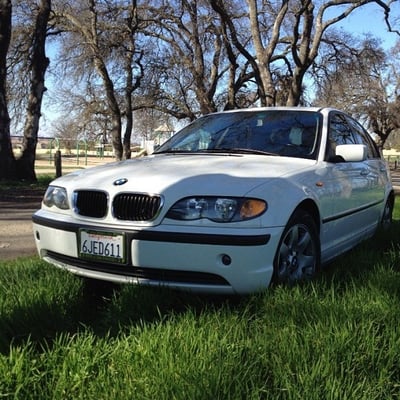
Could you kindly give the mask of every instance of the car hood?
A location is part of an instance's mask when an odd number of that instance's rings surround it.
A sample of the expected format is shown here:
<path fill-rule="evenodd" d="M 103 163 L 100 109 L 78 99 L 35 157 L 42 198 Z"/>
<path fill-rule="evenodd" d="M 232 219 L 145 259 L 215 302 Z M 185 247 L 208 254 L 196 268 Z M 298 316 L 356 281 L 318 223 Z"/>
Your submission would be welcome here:
<path fill-rule="evenodd" d="M 244 195 L 248 192 L 271 178 L 287 176 L 315 164 L 315 161 L 302 159 L 272 156 L 254 155 L 209 154 L 205 155 L 189 154 L 183 155 L 161 154 L 148 156 L 141 158 L 105 164 L 100 166 L 74 172 L 59 178 L 53 183 L 73 190 L 80 189 L 95 189 L 106 190 L 111 193 L 115 192 L 128 191 L 157 194 L 165 194 L 170 190 L 177 192 L 182 196 L 200 194 Z M 127 181 L 122 185 L 118 185 L 117 180 Z"/>

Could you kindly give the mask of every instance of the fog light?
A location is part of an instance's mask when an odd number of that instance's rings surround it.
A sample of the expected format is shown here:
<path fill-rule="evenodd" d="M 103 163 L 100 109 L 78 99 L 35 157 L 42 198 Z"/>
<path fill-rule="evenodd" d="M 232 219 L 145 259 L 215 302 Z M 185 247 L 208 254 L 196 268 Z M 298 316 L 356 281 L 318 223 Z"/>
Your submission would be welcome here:
<path fill-rule="evenodd" d="M 231 257 L 229 255 L 223 254 L 221 258 L 222 263 L 226 266 L 230 265 L 232 261 Z"/>
<path fill-rule="evenodd" d="M 40 241 L 40 234 L 37 230 L 35 233 L 35 235 L 37 240 Z"/>

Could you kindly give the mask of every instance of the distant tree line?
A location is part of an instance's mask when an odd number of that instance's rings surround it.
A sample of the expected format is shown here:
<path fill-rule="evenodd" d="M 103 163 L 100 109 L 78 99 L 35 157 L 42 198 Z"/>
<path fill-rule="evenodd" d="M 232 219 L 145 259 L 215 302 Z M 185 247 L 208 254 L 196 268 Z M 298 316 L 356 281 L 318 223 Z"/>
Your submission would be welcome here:
<path fill-rule="evenodd" d="M 135 0 L 0 0 L 0 179 L 18 179 L 35 180 L 34 164 L 39 126 L 44 100 L 60 117 L 53 124 L 59 136 L 80 138 L 89 135 L 111 142 L 116 159 L 129 158 L 133 132 L 153 130 L 163 124 L 170 126 L 173 121 L 189 121 L 209 112 L 253 106 L 296 105 L 324 105 L 337 106 L 362 119 L 376 135 L 381 145 L 400 127 L 399 57 L 400 44 L 386 52 L 374 36 L 356 37 L 337 28 L 338 24 L 358 8 L 374 6 L 378 12 L 374 19 L 380 18 L 393 35 L 399 35 L 395 28 L 399 25 L 390 12 L 395 0 L 332 0 L 328 2 L 315 0 L 246 0 L 149 0 L 145 1 Z M 11 148 L 10 131 L 20 129 L 24 138 L 20 157 L 16 158 Z M 46 87 L 51 85 L 51 97 L 47 98 Z"/>

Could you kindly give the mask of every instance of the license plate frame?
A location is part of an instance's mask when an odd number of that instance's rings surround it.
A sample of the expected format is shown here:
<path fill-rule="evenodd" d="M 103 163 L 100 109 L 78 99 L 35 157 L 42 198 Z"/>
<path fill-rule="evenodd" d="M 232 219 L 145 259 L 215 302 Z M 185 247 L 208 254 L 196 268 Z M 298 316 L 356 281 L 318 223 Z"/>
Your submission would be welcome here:
<path fill-rule="evenodd" d="M 113 232 L 88 229 L 79 229 L 78 240 L 78 253 L 80 258 L 84 259 L 115 263 L 120 264 L 126 264 L 126 235 L 122 232 Z"/>

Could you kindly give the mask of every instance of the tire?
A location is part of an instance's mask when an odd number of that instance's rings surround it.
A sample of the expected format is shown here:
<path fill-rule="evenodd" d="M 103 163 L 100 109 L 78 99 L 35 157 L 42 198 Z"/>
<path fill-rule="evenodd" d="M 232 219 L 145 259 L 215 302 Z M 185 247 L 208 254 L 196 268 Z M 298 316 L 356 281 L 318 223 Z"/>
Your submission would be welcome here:
<path fill-rule="evenodd" d="M 309 281 L 314 277 L 320 266 L 321 251 L 319 237 L 315 223 L 310 214 L 302 210 L 296 210 L 289 220 L 280 240 L 274 260 L 274 272 L 273 283 L 278 284 L 292 284 L 303 281 Z"/>
<path fill-rule="evenodd" d="M 394 200 L 392 196 L 390 196 L 387 200 L 385 206 L 381 220 L 380 226 L 385 231 L 389 229 L 392 223 L 392 217 L 394 205 Z"/>

